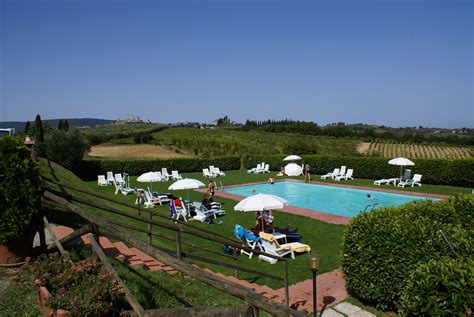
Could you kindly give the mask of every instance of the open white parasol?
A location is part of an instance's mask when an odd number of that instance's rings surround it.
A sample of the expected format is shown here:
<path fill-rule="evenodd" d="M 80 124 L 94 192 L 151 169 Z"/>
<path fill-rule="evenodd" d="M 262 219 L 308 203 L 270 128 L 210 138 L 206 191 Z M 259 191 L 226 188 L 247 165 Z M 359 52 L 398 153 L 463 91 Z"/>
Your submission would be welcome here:
<path fill-rule="evenodd" d="M 187 190 L 187 195 L 189 199 L 189 195 L 188 190 L 191 189 L 195 189 L 205 187 L 205 184 L 198 180 L 194 179 L 185 178 L 177 181 L 172 184 L 167 188 L 170 190 Z"/>
<path fill-rule="evenodd" d="M 290 161 L 297 160 L 301 160 L 301 157 L 300 157 L 296 155 L 290 155 L 286 157 L 282 160 L 285 161 Z"/>
<path fill-rule="evenodd" d="M 402 157 L 396 157 L 398 158 L 394 158 L 389 161 L 388 164 L 400 166 L 400 178 L 402 178 L 402 170 L 403 166 L 414 166 L 415 164 L 410 160 L 406 158 Z"/>

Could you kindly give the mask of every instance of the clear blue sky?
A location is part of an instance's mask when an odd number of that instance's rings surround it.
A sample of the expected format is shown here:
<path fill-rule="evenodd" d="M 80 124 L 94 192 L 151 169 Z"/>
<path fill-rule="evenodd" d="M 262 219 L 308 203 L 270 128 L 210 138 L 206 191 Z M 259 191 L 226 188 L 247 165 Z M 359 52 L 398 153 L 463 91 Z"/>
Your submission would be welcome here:
<path fill-rule="evenodd" d="M 316 122 L 321 125 L 341 121 L 352 123 L 360 122 L 400 126 L 473 127 L 474 90 L 473 75 L 473 45 L 474 1 L 448 0 L 298 1 L 242 0 L 186 1 L 40 0 L 0 0 L 0 121 L 33 120 L 38 112 L 44 119 L 82 117 L 117 119 L 130 113 L 155 122 L 209 121 L 226 114 L 235 121 L 289 118 Z"/>

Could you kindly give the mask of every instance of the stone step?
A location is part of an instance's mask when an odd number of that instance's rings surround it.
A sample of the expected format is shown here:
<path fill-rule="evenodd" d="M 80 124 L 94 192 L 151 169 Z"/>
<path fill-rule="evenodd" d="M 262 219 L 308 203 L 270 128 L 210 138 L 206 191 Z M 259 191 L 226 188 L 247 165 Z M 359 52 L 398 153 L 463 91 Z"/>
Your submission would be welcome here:
<path fill-rule="evenodd" d="M 155 262 L 156 260 L 142 251 L 134 247 L 130 248 L 130 250 L 137 256 L 138 256 L 143 263 Z"/>

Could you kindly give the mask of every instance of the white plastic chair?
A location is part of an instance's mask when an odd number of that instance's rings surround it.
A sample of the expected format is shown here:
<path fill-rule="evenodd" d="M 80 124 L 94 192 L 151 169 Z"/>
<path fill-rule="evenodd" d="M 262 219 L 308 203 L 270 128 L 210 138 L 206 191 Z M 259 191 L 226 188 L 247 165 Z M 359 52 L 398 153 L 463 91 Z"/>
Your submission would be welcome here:
<path fill-rule="evenodd" d="M 107 179 L 106 181 L 105 175 L 98 175 L 98 185 L 103 186 L 107 186 L 108 184 Z"/>
<path fill-rule="evenodd" d="M 342 180 L 347 180 L 351 179 L 352 180 L 353 169 L 348 169 L 346 174 L 344 175 L 336 176 L 335 180 L 339 181 Z"/>
<path fill-rule="evenodd" d="M 107 172 L 107 183 L 113 183 L 111 184 L 115 183 L 115 179 L 113 173 L 114 172 Z"/>
<path fill-rule="evenodd" d="M 173 180 L 180 180 L 184 178 L 177 172 L 179 171 L 173 170 L 172 172 L 172 176 Z"/>

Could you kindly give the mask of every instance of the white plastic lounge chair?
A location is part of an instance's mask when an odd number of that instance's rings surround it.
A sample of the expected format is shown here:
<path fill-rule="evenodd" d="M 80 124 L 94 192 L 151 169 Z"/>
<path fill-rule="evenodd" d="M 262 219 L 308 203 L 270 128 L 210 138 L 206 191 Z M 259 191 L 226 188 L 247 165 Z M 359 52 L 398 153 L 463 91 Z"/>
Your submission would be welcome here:
<path fill-rule="evenodd" d="M 290 254 L 293 260 L 295 258 L 294 251 L 288 246 L 278 248 L 275 240 L 271 241 L 262 238 L 261 241 L 261 245 L 265 253 L 281 257 Z M 277 262 L 277 260 L 275 259 L 260 255 L 259 258 L 260 259 L 267 261 L 273 264 Z"/>
<path fill-rule="evenodd" d="M 376 180 L 374 181 L 374 185 L 378 185 L 379 186 L 383 184 L 388 184 L 389 179 L 387 179 L 383 178 L 383 179 Z"/>
<path fill-rule="evenodd" d="M 298 242 L 287 243 L 283 244 L 279 244 L 276 238 L 273 234 L 261 232 L 259 234 L 260 238 L 270 241 L 275 241 L 276 247 L 279 248 L 284 248 L 289 247 L 293 252 L 298 253 L 310 252 L 311 251 L 311 247 L 309 245 Z"/>
<path fill-rule="evenodd" d="M 167 180 L 169 180 L 165 177 L 164 177 L 160 171 L 158 171 L 154 173 L 157 174 L 159 177 L 161 182 L 163 182 Z"/>
<path fill-rule="evenodd" d="M 246 172 L 250 173 L 255 173 L 256 171 L 261 169 L 261 165 L 259 162 L 256 167 L 251 169 Z"/>
<path fill-rule="evenodd" d="M 172 199 L 171 199 L 169 204 L 171 217 L 173 219 L 178 220 L 181 218 L 186 222 L 188 221 L 187 217 L 189 216 L 188 210 L 184 207 L 175 205 L 175 201 Z"/>
<path fill-rule="evenodd" d="M 208 168 L 204 168 L 203 170 L 202 168 L 204 178 L 205 177 L 210 177 L 208 178 L 215 177 L 215 175 L 211 174 Z"/>
<path fill-rule="evenodd" d="M 193 202 L 192 205 L 195 209 L 196 214 L 199 216 L 200 214 L 205 216 L 206 217 L 212 217 L 215 219 L 219 216 L 225 215 L 225 211 L 220 208 L 212 208 L 212 204 L 210 209 L 207 208 L 199 202 Z M 202 217 L 198 217 L 200 218 L 195 220 L 199 220 L 204 223 L 204 218 L 202 221 L 201 218 Z"/>
<path fill-rule="evenodd" d="M 135 189 L 130 188 L 128 187 L 126 188 L 124 184 L 119 183 L 115 182 L 117 183 L 114 183 L 116 189 L 115 190 L 115 194 L 116 196 L 119 192 L 124 195 L 127 195 L 135 192 Z"/>
<path fill-rule="evenodd" d="M 265 166 L 262 172 L 263 173 L 270 173 L 269 166 L 269 164 L 265 164 Z"/>
<path fill-rule="evenodd" d="M 106 181 L 105 175 L 98 175 L 98 185 L 103 186 L 107 186 L 108 184 L 107 179 Z"/>
<path fill-rule="evenodd" d="M 411 170 L 409 169 L 405 169 L 404 174 L 401 180 L 403 181 L 408 180 L 412 179 L 411 178 Z"/>
<path fill-rule="evenodd" d="M 261 167 L 254 172 L 257 174 L 264 173 L 265 169 L 265 163 L 261 162 L 263 163 L 259 166 Z"/>
<path fill-rule="evenodd" d="M 321 176 L 321 179 L 325 179 L 329 178 L 334 179 L 334 177 L 339 175 L 339 168 L 335 168 L 333 171 Z"/>
<path fill-rule="evenodd" d="M 107 183 L 113 183 L 111 184 L 115 183 L 115 179 L 113 173 L 114 172 L 107 172 Z"/>
<path fill-rule="evenodd" d="M 344 175 L 337 176 L 336 175 L 335 180 L 339 181 L 342 180 L 347 180 L 351 179 L 352 180 L 353 169 L 348 169 L 346 174 Z"/>
<path fill-rule="evenodd" d="M 167 170 L 167 168 L 162 168 L 161 175 L 162 173 L 162 175 L 166 180 L 167 181 L 169 180 L 170 176 Z"/>
<path fill-rule="evenodd" d="M 261 238 L 257 237 L 252 233 L 246 230 L 240 225 L 236 224 L 234 228 L 234 236 L 243 242 L 245 241 L 245 242 L 249 248 L 254 249 L 252 250 L 258 249 L 263 252 L 263 249 L 261 245 Z M 252 251 L 248 251 L 241 249 L 241 254 L 245 254 L 251 259 L 254 253 Z"/>
<path fill-rule="evenodd" d="M 420 174 L 414 174 L 413 179 L 411 179 L 404 181 L 400 181 L 400 183 L 398 183 L 398 187 L 402 187 L 409 186 L 414 187 L 414 185 L 422 186 L 421 181 L 422 175 Z"/>
<path fill-rule="evenodd" d="M 334 176 L 335 177 L 331 177 L 334 179 L 338 176 L 342 176 L 346 174 L 346 168 L 347 170 L 346 166 L 341 166 L 340 171 L 339 169 L 339 174 Z"/>
<path fill-rule="evenodd" d="M 123 178 L 121 173 L 117 173 L 119 174 L 115 174 L 115 184 L 125 185 L 123 184 L 125 184 L 125 180 Z"/>
<path fill-rule="evenodd" d="M 180 180 L 184 178 L 177 172 L 179 171 L 173 170 L 172 172 L 172 176 L 173 180 Z"/>
<path fill-rule="evenodd" d="M 220 170 L 218 167 L 214 167 L 212 171 L 212 173 L 213 173 L 218 176 L 225 176 L 225 173 L 221 171 Z"/>

